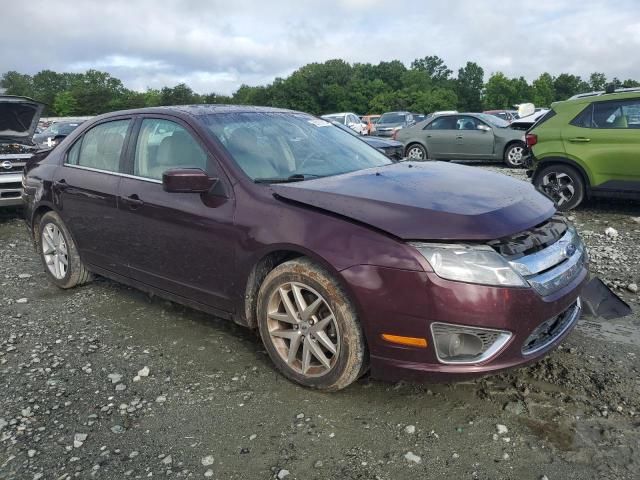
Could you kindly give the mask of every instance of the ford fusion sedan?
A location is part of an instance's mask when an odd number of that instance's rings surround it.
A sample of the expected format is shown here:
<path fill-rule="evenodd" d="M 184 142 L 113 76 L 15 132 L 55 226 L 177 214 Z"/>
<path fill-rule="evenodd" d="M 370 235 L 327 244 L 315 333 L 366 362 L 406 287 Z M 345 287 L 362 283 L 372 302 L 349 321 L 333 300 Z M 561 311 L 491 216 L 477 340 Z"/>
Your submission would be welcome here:
<path fill-rule="evenodd" d="M 553 203 L 531 185 L 502 175 L 444 162 L 394 162 L 364 142 L 321 119 L 296 111 L 242 106 L 156 107 L 110 113 L 84 123 L 44 158 L 29 162 L 25 176 L 25 216 L 47 275 L 52 283 L 64 289 L 87 283 L 95 275 L 101 275 L 257 330 L 273 363 L 286 377 L 305 386 L 327 390 L 343 389 L 369 369 L 373 377 L 391 380 L 448 380 L 497 372 L 538 359 L 555 347 L 572 329 L 581 313 L 581 292 L 587 278 L 585 246 L 573 227 L 557 214 Z"/>
<path fill-rule="evenodd" d="M 405 155 L 410 158 L 416 160 L 436 159 L 440 160 L 463 159 L 476 159 L 504 161 L 508 166 L 515 168 L 522 167 L 526 156 L 526 148 L 524 132 L 509 128 L 509 123 L 492 115 L 479 113 L 436 114 L 428 121 L 398 132 L 394 137 L 405 145 Z"/>

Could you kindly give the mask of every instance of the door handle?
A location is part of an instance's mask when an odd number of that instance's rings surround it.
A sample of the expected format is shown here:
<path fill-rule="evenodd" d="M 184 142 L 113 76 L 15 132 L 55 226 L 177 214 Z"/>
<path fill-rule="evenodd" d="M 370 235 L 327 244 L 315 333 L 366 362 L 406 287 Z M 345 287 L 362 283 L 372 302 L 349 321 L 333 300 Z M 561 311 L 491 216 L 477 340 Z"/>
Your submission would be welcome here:
<path fill-rule="evenodd" d="M 576 138 L 571 138 L 570 137 L 569 142 L 574 143 L 587 143 L 591 141 L 591 139 L 590 138 L 582 137 L 574 137 Z"/>
<path fill-rule="evenodd" d="M 66 190 L 69 186 L 64 178 L 60 180 L 57 180 L 53 182 L 53 186 L 56 190 L 61 191 Z"/>
<path fill-rule="evenodd" d="M 144 205 L 144 201 L 139 198 L 137 194 L 134 194 L 127 197 L 122 197 L 122 201 L 129 206 L 130 209 L 136 209 Z"/>

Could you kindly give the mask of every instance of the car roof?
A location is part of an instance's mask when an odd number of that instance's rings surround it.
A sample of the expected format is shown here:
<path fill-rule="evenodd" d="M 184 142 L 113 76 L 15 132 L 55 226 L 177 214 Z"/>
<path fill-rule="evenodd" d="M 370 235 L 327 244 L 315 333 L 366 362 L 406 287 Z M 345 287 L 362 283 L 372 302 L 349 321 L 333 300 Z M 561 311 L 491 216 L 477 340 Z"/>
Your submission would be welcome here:
<path fill-rule="evenodd" d="M 640 88 L 633 88 L 631 89 L 623 89 L 612 93 L 598 92 L 593 92 L 586 94 L 577 95 L 567 100 L 552 103 L 552 107 L 559 104 L 588 104 L 594 102 L 640 98 Z"/>

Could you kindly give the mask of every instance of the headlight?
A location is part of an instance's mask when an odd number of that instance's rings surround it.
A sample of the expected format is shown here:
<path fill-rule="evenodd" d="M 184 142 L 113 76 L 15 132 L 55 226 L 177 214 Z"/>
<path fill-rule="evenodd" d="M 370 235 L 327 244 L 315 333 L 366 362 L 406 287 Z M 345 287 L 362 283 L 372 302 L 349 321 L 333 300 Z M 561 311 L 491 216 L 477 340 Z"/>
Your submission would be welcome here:
<path fill-rule="evenodd" d="M 402 126 L 396 126 L 398 127 L 394 127 L 393 130 L 393 131 L 397 131 L 402 129 L 404 127 Z"/>
<path fill-rule="evenodd" d="M 501 286 L 509 286 L 524 287 L 528 286 L 527 282 L 513 270 L 507 261 L 490 247 L 483 245 L 462 245 L 417 243 L 410 243 L 423 255 L 438 276 L 450 280 L 478 284 Z"/>

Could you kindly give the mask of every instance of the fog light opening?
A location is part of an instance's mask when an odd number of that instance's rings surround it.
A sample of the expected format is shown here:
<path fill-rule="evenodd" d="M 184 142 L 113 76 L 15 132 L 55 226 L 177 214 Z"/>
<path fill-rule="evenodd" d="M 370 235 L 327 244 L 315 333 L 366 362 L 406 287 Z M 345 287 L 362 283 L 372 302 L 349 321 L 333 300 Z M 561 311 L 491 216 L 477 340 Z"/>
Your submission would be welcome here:
<path fill-rule="evenodd" d="M 511 337 L 511 333 L 506 331 L 440 323 L 436 322 L 431 325 L 432 334 L 435 345 L 435 349 L 438 360 L 443 363 L 467 364 L 481 363 L 493 357 L 504 347 Z"/>
<path fill-rule="evenodd" d="M 449 337 L 437 341 L 438 344 L 442 343 L 442 345 L 447 347 L 446 356 L 450 358 L 457 357 L 473 357 L 482 353 L 483 342 L 479 337 L 473 334 L 465 333 L 460 333 L 456 334 L 447 334 L 443 337 Z"/>

